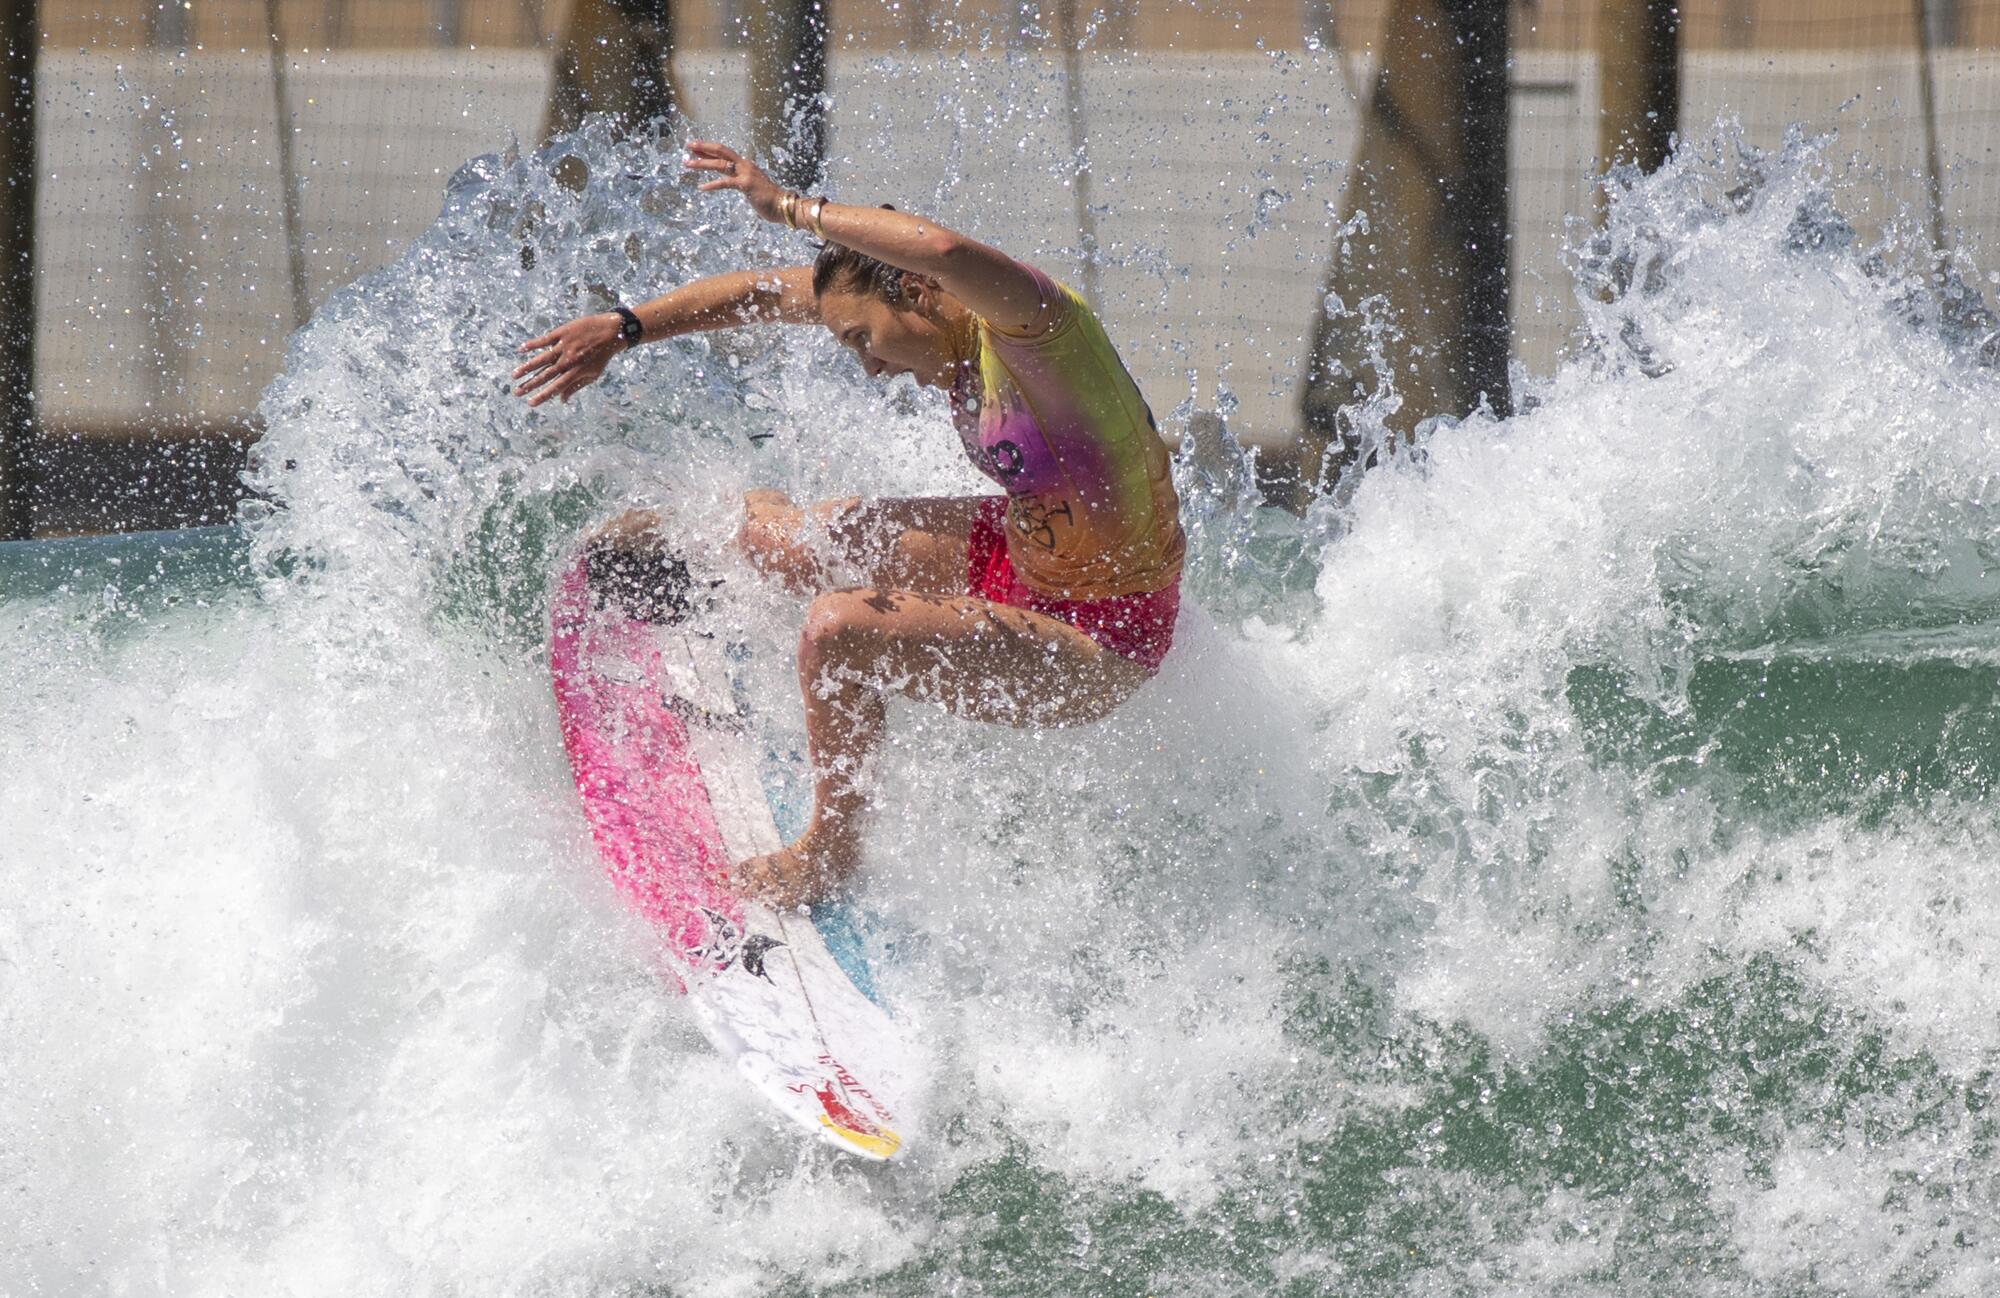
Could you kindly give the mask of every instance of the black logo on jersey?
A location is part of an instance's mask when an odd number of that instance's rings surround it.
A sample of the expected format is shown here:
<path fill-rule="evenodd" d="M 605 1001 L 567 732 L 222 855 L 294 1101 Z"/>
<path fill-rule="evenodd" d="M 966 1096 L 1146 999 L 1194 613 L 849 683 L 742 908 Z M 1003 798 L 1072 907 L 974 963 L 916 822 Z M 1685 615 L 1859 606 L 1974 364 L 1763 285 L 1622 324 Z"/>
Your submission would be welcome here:
<path fill-rule="evenodd" d="M 1017 532 L 1026 540 L 1046 550 L 1054 550 L 1058 544 L 1055 523 L 1059 517 L 1064 523 L 1074 525 L 1074 520 L 1070 506 L 1066 501 L 1051 508 L 1034 496 L 1019 496 L 1014 501 L 1014 525 Z"/>
<path fill-rule="evenodd" d="M 994 444 L 986 453 L 987 461 L 996 475 L 1002 478 L 1010 478 L 1020 473 L 1024 465 L 1024 457 L 1018 445 L 1010 440 L 1003 440 Z"/>

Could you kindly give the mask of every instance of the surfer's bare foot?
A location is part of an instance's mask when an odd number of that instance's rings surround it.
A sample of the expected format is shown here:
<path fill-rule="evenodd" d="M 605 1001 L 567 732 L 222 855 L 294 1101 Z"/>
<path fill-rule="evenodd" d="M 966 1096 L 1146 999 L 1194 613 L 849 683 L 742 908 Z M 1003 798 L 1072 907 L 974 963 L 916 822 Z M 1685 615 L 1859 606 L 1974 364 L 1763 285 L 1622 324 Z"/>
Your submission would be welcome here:
<path fill-rule="evenodd" d="M 827 899 L 857 868 L 859 856 L 859 837 L 817 816 L 800 837 L 779 851 L 748 859 L 734 873 L 739 886 L 771 904 L 784 907 L 814 904 Z"/>

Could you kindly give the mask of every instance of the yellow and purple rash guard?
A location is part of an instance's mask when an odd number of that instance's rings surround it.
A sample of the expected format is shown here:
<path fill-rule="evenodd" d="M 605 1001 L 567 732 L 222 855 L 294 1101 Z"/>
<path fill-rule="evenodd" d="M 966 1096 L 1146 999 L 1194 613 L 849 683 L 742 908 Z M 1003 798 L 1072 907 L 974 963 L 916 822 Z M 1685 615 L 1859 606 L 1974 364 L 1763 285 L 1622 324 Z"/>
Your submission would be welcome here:
<path fill-rule="evenodd" d="M 1168 455 L 1144 399 L 1093 314 L 1076 293 L 1028 267 L 1050 306 L 1047 329 L 1031 338 L 1018 337 L 980 319 L 977 399 L 954 393 L 955 424 L 975 465 L 1007 490 L 1007 555 L 1024 585 L 1061 600 L 1092 600 L 1159 590 L 1179 576 L 1185 547 Z"/>

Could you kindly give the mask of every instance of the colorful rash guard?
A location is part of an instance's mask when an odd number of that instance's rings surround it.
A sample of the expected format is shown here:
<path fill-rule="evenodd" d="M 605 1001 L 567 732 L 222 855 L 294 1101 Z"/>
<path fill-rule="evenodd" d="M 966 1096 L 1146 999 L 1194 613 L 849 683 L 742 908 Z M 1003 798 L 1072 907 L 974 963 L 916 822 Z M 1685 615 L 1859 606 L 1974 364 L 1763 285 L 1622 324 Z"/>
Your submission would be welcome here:
<path fill-rule="evenodd" d="M 1091 310 L 1073 291 L 1030 268 L 1055 316 L 1043 332 L 1029 339 L 1013 335 L 981 319 L 978 329 L 977 393 L 953 392 L 954 421 L 973 463 L 1006 490 L 1007 555 L 1023 583 L 1037 592 L 1068 600 L 1091 600 L 1160 590 L 1178 577 L 1186 547 L 1168 457 L 1150 410 Z"/>

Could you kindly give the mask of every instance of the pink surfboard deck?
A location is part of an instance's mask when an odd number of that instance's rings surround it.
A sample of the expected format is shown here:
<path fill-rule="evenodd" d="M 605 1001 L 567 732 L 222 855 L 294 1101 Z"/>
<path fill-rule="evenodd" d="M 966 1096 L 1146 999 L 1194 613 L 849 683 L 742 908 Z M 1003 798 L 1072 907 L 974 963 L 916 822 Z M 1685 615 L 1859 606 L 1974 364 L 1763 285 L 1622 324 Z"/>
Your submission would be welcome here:
<path fill-rule="evenodd" d="M 727 877 L 733 862 L 781 843 L 757 771 L 758 749 L 732 693 L 722 644 L 686 619 L 661 625 L 638 620 L 591 589 L 586 561 L 579 556 L 559 579 L 551 612 L 550 667 L 565 748 L 596 848 L 618 890 L 659 936 L 662 972 L 685 988 L 703 1032 L 780 1110 L 841 1149 L 884 1160 L 906 1151 L 920 1064 L 895 1022 L 843 973 L 805 914 L 780 911 L 734 892 Z"/>

